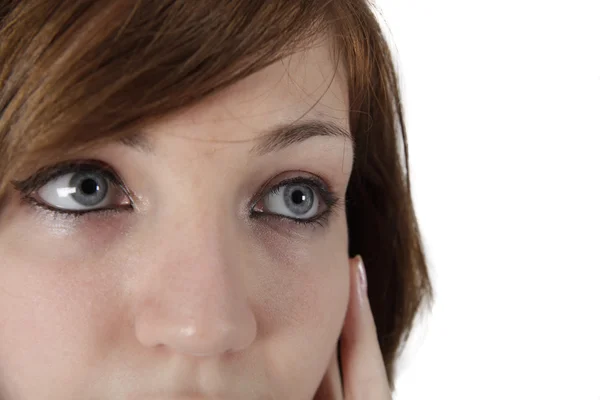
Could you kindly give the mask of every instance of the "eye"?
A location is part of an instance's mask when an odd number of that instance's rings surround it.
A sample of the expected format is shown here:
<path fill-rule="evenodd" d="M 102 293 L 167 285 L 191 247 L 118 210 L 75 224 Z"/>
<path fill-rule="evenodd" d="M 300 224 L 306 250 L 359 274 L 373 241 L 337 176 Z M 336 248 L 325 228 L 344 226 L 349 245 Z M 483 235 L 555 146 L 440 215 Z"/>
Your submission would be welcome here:
<path fill-rule="evenodd" d="M 75 211 L 87 211 L 107 208 L 111 208 L 122 205 L 122 199 L 124 196 L 121 189 L 114 185 L 103 173 L 90 171 L 91 172 L 78 172 L 65 174 L 47 183 L 37 191 L 38 197 L 47 205 L 59 209 Z"/>
<path fill-rule="evenodd" d="M 306 185 L 300 184 L 287 184 L 279 187 L 274 191 L 268 194 L 263 201 L 263 211 L 289 217 L 296 219 L 309 219 L 315 216 L 319 210 L 319 201 L 318 196 L 314 193 L 313 189 Z"/>
<path fill-rule="evenodd" d="M 70 163 L 49 168 L 40 172 L 26 181 L 18 184 L 21 190 L 27 199 L 53 211 L 65 213 L 79 213 L 127 207 L 131 207 L 131 200 L 120 180 L 115 175 L 107 166 L 92 164 Z"/>
<path fill-rule="evenodd" d="M 283 182 L 272 188 L 254 207 L 254 211 L 258 213 L 277 215 L 289 218 L 295 220 L 315 220 L 329 208 L 328 200 L 332 200 L 330 192 L 324 184 L 314 179 L 297 177 Z"/>

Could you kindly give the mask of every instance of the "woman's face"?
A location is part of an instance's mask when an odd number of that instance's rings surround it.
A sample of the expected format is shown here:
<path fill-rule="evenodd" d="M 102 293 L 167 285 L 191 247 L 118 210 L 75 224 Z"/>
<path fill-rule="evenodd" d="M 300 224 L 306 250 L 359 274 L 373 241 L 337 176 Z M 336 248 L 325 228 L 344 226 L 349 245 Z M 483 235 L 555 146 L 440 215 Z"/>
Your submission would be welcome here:
<path fill-rule="evenodd" d="M 349 299 L 348 243 L 344 199 L 353 161 L 348 118 L 348 97 L 344 72 L 336 69 L 326 42 L 278 62 L 194 106 L 151 125 L 134 138 L 81 153 L 77 159 L 20 184 L 30 201 L 23 201 L 15 188 L 0 215 L 0 399 L 173 399 L 195 393 L 201 398 L 246 399 L 309 399 L 315 393 L 337 345 Z M 285 125 L 299 120 L 294 131 Z"/>

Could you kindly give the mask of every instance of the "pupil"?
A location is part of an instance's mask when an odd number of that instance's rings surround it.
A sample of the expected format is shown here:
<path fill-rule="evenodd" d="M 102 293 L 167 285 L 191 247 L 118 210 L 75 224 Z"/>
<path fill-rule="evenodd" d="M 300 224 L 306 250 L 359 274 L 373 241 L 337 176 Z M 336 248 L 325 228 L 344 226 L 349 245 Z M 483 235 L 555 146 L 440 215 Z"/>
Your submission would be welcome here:
<path fill-rule="evenodd" d="M 81 184 L 81 189 L 84 194 L 89 195 L 95 194 L 98 189 L 98 186 L 96 182 L 92 179 L 85 179 Z"/>
<path fill-rule="evenodd" d="M 306 200 L 306 196 L 300 191 L 294 191 L 292 194 L 292 200 L 295 204 L 299 204 Z"/>

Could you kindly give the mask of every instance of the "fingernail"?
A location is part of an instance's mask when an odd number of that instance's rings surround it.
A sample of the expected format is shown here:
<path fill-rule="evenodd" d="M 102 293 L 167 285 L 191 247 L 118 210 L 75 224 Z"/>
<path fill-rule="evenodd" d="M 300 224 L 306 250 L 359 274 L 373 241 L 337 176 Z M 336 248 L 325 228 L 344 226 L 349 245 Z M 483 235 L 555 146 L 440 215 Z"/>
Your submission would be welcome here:
<path fill-rule="evenodd" d="M 359 254 L 358 259 L 358 274 L 359 288 L 358 286 L 359 293 L 359 297 L 361 304 L 361 306 L 364 305 L 368 295 L 367 292 L 367 280 L 364 263 L 362 258 Z"/>

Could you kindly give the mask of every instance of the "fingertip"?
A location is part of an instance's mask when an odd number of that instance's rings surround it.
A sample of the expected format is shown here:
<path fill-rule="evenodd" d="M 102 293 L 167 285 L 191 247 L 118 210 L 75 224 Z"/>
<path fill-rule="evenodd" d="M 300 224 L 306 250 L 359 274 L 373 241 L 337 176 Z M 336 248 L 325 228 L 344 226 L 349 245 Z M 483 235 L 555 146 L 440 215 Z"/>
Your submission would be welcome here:
<path fill-rule="evenodd" d="M 362 259 L 360 255 L 358 255 L 353 258 L 349 259 L 350 263 L 350 293 L 346 317 L 342 334 L 342 336 L 348 339 L 355 337 L 360 329 L 361 321 L 361 315 L 365 300 L 363 298 L 361 284 L 361 269 Z"/>
<path fill-rule="evenodd" d="M 359 298 L 361 307 L 365 307 L 365 303 L 368 303 L 367 296 L 368 296 L 367 285 L 367 278 L 365 268 L 365 266 L 362 258 L 359 254 L 357 257 L 356 265 L 358 277 L 358 285 L 357 289 L 359 292 Z"/>

